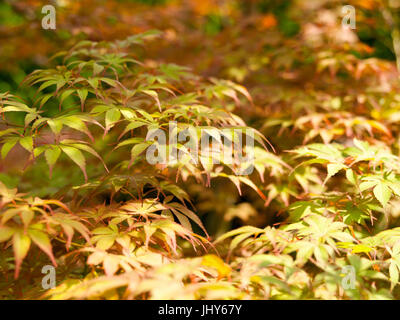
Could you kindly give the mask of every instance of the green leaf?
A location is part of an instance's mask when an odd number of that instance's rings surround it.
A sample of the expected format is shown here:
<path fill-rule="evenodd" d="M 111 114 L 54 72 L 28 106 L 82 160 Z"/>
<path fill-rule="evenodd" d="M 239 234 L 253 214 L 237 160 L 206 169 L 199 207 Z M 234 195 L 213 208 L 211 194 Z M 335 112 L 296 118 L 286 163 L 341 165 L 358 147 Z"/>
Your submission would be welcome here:
<path fill-rule="evenodd" d="M 47 163 L 49 167 L 50 173 L 50 178 L 52 174 L 52 170 L 59 157 L 61 153 L 61 149 L 60 148 L 56 146 L 53 146 L 51 147 L 45 151 L 45 158 Z"/>
<path fill-rule="evenodd" d="M 342 164 L 330 163 L 332 164 L 328 164 L 327 167 L 328 174 L 324 182 L 324 184 L 333 176 L 343 168 L 345 168 L 346 167 Z"/>
<path fill-rule="evenodd" d="M 84 117 L 74 116 L 70 116 L 66 117 L 60 118 L 60 122 L 65 125 L 71 128 L 86 134 L 93 142 L 93 138 L 85 123 L 82 119 Z"/>
<path fill-rule="evenodd" d="M 381 204 L 384 207 L 388 202 L 391 196 L 392 192 L 390 188 L 385 184 L 383 183 L 379 183 L 374 187 L 373 192 L 376 198 Z"/>
<path fill-rule="evenodd" d="M 88 82 L 91 86 L 93 88 L 96 90 L 98 88 L 99 82 L 99 78 L 91 78 L 87 80 Z"/>
<path fill-rule="evenodd" d="M 60 147 L 64 153 L 65 153 L 80 167 L 84 174 L 85 178 L 87 181 L 86 166 L 85 158 L 80 150 L 76 148 L 68 146 L 60 146 Z"/>
<path fill-rule="evenodd" d="M 1 153 L 3 159 L 5 159 L 5 158 L 9 152 L 15 145 L 18 141 L 18 139 L 16 138 L 11 140 L 9 140 L 2 146 Z"/>
<path fill-rule="evenodd" d="M 355 173 L 352 169 L 347 169 L 346 172 L 346 177 L 348 181 L 355 185 L 356 185 L 357 181 L 357 177 Z"/>
<path fill-rule="evenodd" d="M 134 122 L 129 123 L 121 134 L 120 133 L 119 139 L 125 135 L 128 131 L 133 130 L 135 129 L 143 126 L 147 124 L 146 123 L 138 121 L 134 121 Z"/>
<path fill-rule="evenodd" d="M 47 122 L 50 127 L 50 128 L 55 135 L 56 133 L 56 135 L 60 133 L 62 129 L 63 125 L 61 120 L 59 119 L 50 119 L 52 120 L 48 120 Z"/>
<path fill-rule="evenodd" d="M 94 63 L 93 66 L 93 75 L 97 75 L 103 71 L 104 69 L 104 67 L 103 66 L 96 63 Z"/>
<path fill-rule="evenodd" d="M 26 115 L 25 117 L 24 124 L 26 128 L 31 122 L 37 118 L 37 115 L 35 114 L 30 113 Z"/>
<path fill-rule="evenodd" d="M 64 91 L 63 91 L 61 95 L 60 96 L 60 105 L 62 104 L 64 100 L 68 97 L 74 92 L 76 91 L 73 89 L 69 89 Z"/>
<path fill-rule="evenodd" d="M 46 81 L 43 83 L 42 84 L 39 88 L 38 90 L 39 92 L 50 86 L 57 84 L 57 80 L 48 80 L 50 81 Z"/>
<path fill-rule="evenodd" d="M 105 119 L 106 128 L 108 129 L 112 127 L 114 123 L 118 121 L 120 119 L 121 115 L 120 111 L 118 109 L 114 108 L 110 109 L 106 112 Z"/>
<path fill-rule="evenodd" d="M 149 143 L 142 143 L 135 145 L 131 150 L 131 159 L 132 161 L 140 154 L 149 147 Z"/>
<path fill-rule="evenodd" d="M 375 181 L 363 181 L 360 185 L 359 187 L 361 192 L 362 192 L 375 186 L 378 184 L 378 181 L 374 180 Z"/>
<path fill-rule="evenodd" d="M 84 103 L 86 99 L 88 94 L 88 90 L 86 89 L 78 89 L 77 92 L 81 102 L 81 109 L 83 110 Z"/>
<path fill-rule="evenodd" d="M 33 148 L 33 140 L 32 136 L 27 136 L 19 140 L 20 145 L 29 152 L 32 152 Z"/>

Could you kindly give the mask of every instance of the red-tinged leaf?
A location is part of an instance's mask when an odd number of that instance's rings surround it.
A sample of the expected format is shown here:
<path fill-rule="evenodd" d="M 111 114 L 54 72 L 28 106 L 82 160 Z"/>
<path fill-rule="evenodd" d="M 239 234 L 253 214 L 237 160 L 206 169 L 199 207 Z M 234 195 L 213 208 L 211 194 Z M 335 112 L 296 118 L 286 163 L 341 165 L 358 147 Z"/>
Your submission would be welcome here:
<path fill-rule="evenodd" d="M 34 211 L 29 208 L 25 208 L 21 210 L 20 213 L 22 221 L 25 227 L 26 229 L 32 220 L 33 220 L 34 216 Z"/>
<path fill-rule="evenodd" d="M 66 224 L 63 224 L 62 227 L 67 237 L 66 246 L 67 252 L 70 248 L 71 244 L 74 233 L 74 229 L 70 226 Z"/>
<path fill-rule="evenodd" d="M 162 111 L 160 102 L 158 96 L 157 92 L 153 90 L 143 90 L 141 91 L 147 95 L 151 96 L 156 102 L 160 112 Z"/>
<path fill-rule="evenodd" d="M 62 208 L 69 213 L 72 213 L 68 207 L 63 203 L 61 201 L 55 200 L 42 200 L 44 204 L 53 204 L 58 206 Z"/>
<path fill-rule="evenodd" d="M 182 225 L 184 227 L 190 231 L 191 232 L 193 232 L 190 221 L 189 220 L 186 216 L 180 213 L 176 210 L 174 210 L 174 214 L 175 214 L 179 221 Z"/>
<path fill-rule="evenodd" d="M 170 208 L 174 213 L 175 215 L 176 211 L 177 210 L 178 210 L 192 220 L 204 231 L 207 236 L 208 237 L 209 237 L 207 232 L 203 224 L 198 216 L 194 213 L 188 209 L 184 206 L 178 203 L 175 203 L 171 204 L 171 203 L 165 206 L 170 207 L 168 206 L 172 207 Z"/>
<path fill-rule="evenodd" d="M 57 266 L 52 250 L 52 247 L 49 239 L 46 233 L 42 232 L 42 231 L 31 228 L 27 231 L 32 241 L 44 252 L 48 255 L 52 262 L 54 266 Z"/>
<path fill-rule="evenodd" d="M 22 230 L 18 230 L 18 231 L 14 233 L 13 240 L 13 248 L 15 260 L 15 276 L 14 274 L 15 279 L 17 279 L 19 275 L 20 267 L 24 258 L 25 258 L 29 250 L 31 244 L 31 240 L 28 236 L 24 234 Z"/>
<path fill-rule="evenodd" d="M 101 251 L 95 251 L 89 256 L 87 260 L 87 264 L 92 265 L 97 265 L 101 263 L 106 255 L 107 254 Z"/>
<path fill-rule="evenodd" d="M 161 227 L 161 228 L 166 235 L 166 240 L 169 245 L 175 254 L 177 254 L 176 248 L 177 249 L 176 237 L 176 233 L 172 229 L 165 227 Z"/>
<path fill-rule="evenodd" d="M 105 272 L 107 276 L 111 276 L 115 274 L 118 270 L 119 266 L 119 262 L 117 258 L 113 256 L 109 255 L 104 258 L 103 265 Z"/>

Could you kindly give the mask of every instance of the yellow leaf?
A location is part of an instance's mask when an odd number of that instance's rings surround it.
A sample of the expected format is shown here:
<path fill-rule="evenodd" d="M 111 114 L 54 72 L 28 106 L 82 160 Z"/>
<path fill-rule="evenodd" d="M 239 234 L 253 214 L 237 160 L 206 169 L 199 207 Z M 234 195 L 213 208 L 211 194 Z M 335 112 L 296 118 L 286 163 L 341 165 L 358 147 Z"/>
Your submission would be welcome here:
<path fill-rule="evenodd" d="M 222 259 L 217 256 L 212 254 L 208 254 L 208 255 L 203 256 L 201 264 L 204 266 L 213 268 L 217 270 L 220 279 L 231 274 L 231 269 Z"/>

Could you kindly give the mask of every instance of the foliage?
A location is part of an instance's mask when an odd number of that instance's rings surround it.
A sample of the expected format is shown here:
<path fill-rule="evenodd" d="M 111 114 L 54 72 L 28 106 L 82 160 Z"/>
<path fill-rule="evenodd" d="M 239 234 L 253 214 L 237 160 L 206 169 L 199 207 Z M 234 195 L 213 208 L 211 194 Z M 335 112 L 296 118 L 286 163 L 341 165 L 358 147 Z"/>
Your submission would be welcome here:
<path fill-rule="evenodd" d="M 152 1 L 150 8 L 142 1 L 108 1 L 106 12 L 91 14 L 90 29 L 74 25 L 65 13 L 60 14 L 60 28 L 55 37 L 44 42 L 41 31 L 34 35 L 48 46 L 40 52 L 45 58 L 61 46 L 60 51 L 44 62 L 26 66 L 15 64 L 3 79 L 15 78 L 14 83 L 29 72 L 18 90 L 9 80 L 0 93 L 0 151 L 2 158 L 0 177 L 0 246 L 1 298 L 9 299 L 399 299 L 400 248 L 399 209 L 400 197 L 398 72 L 396 68 L 396 34 L 388 35 L 397 22 L 391 25 L 378 9 L 382 9 L 395 16 L 397 8 L 382 1 L 350 1 L 357 9 L 357 30 L 342 29 L 339 2 L 316 2 L 313 6 L 304 1 L 209 1 Z M 209 153 L 201 148 L 198 163 L 191 162 L 189 149 L 180 143 L 174 151 L 171 144 L 147 139 L 149 132 L 159 129 L 168 135 L 182 133 L 190 127 L 217 141 L 223 136 L 235 143 L 239 138 L 226 132 L 234 129 L 255 134 L 254 172 L 246 176 L 236 174 L 249 163 L 208 162 Z M 9 12 L 8 28 L 22 28 L 31 22 L 22 18 L 31 7 L 22 2 L 3 4 Z M 145 159 L 148 151 L 160 146 L 186 156 L 175 161 L 151 164 Z M 53 263 L 57 271 L 57 286 L 49 291 L 41 288 L 42 266 Z M 121 11 L 136 11 L 134 17 L 142 22 L 133 35 L 129 23 L 124 27 L 111 18 L 121 18 Z M 97 1 L 91 1 L 84 9 L 79 2 L 65 2 L 64 7 L 82 17 Z M 355 287 L 343 287 L 344 266 L 355 269 Z M 0 55 L 4 62 L 13 54 L 19 40 L 17 36 Z M 110 25 L 95 27 L 105 19 Z M 212 153 L 213 160 L 221 160 L 218 154 Z M 68 39 L 62 39 L 62 32 L 68 33 Z"/>

